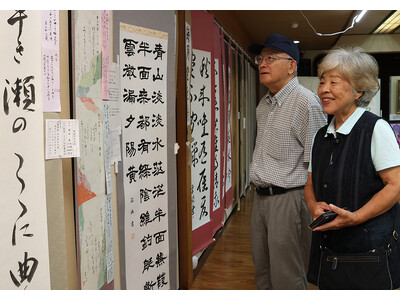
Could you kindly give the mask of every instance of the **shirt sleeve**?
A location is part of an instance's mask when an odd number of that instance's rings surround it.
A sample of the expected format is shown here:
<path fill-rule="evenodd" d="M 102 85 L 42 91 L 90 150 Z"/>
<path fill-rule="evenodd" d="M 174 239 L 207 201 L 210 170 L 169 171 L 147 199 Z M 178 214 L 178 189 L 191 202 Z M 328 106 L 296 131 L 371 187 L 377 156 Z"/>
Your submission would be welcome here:
<path fill-rule="evenodd" d="M 312 146 L 315 135 L 321 127 L 325 126 L 327 123 L 327 117 L 323 112 L 321 105 L 319 103 L 315 103 L 311 105 L 309 112 L 309 117 L 308 128 L 306 136 L 306 141 L 304 147 L 304 158 L 303 163 L 307 163 L 311 162 L 311 156 Z"/>
<path fill-rule="evenodd" d="M 314 145 L 315 137 L 317 133 L 317 131 L 314 135 L 312 142 L 311 150 L 310 152 L 310 156 L 308 168 L 308 172 L 311 173 L 312 173 L 312 150 Z"/>
<path fill-rule="evenodd" d="M 398 145 L 393 131 L 389 124 L 385 120 L 381 119 L 377 121 L 377 122 L 374 128 L 371 144 L 371 154 L 373 163 L 376 171 L 379 171 L 400 165 L 400 150 Z"/>

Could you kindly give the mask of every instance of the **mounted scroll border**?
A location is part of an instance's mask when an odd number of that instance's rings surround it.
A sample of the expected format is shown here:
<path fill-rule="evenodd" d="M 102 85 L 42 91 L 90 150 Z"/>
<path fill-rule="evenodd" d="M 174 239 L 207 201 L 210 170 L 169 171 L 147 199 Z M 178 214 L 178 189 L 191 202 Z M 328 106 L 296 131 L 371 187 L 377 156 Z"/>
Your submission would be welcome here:
<path fill-rule="evenodd" d="M 151 30 L 160 31 L 168 33 L 168 68 L 167 96 L 168 100 L 167 111 L 167 149 L 168 171 L 168 186 L 169 242 L 170 283 L 169 281 L 170 289 L 178 289 L 178 271 L 177 222 L 177 217 L 176 168 L 175 142 L 176 140 L 176 119 L 175 106 L 176 100 L 175 95 L 176 91 L 175 86 L 175 11 L 121 11 L 115 10 L 113 16 L 113 25 L 114 51 L 113 61 L 117 63 L 117 56 L 120 52 L 118 40 L 120 35 L 120 23 L 124 23 L 136 26 L 147 28 Z M 123 232 L 125 208 L 123 200 L 125 196 L 123 192 L 123 183 L 122 179 L 123 173 L 122 166 L 119 164 L 118 175 L 118 193 L 119 227 L 120 237 L 125 236 Z M 121 273 L 122 289 L 126 289 L 125 264 L 125 241 L 121 238 L 120 241 Z"/>

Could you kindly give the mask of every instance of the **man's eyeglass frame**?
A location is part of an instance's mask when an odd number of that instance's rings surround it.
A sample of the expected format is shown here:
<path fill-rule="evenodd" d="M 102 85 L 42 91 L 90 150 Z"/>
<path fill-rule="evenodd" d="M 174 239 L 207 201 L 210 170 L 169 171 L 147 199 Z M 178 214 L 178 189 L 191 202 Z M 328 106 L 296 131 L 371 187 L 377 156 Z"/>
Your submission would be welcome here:
<path fill-rule="evenodd" d="M 261 64 L 262 60 L 263 61 L 268 64 L 272 64 L 275 60 L 283 60 L 281 59 L 288 60 L 294 60 L 293 58 L 277 56 L 278 55 L 271 55 L 267 56 L 257 55 L 254 60 L 257 65 Z"/>

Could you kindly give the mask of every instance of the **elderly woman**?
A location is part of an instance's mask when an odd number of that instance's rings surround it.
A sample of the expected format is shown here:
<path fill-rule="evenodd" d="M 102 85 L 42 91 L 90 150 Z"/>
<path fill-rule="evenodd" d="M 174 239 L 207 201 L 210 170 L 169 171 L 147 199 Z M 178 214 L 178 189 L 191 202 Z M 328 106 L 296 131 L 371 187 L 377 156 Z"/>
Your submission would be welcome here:
<path fill-rule="evenodd" d="M 327 211 L 337 212 L 337 217 L 331 221 L 313 229 L 312 242 L 307 280 L 323 289 L 392 289 L 400 287 L 400 241 L 397 237 L 398 225 L 395 220 L 400 218 L 400 213 L 395 214 L 398 209 L 400 197 L 400 152 L 393 131 L 388 123 L 365 109 L 379 88 L 377 61 L 359 48 L 333 50 L 323 60 L 318 68 L 319 84 L 318 93 L 324 112 L 333 116 L 330 124 L 320 129 L 314 139 L 308 178 L 304 193 L 308 209 L 314 219 Z M 384 261 L 383 270 L 371 261 Z M 378 252 L 384 254 L 384 259 L 378 256 Z"/>

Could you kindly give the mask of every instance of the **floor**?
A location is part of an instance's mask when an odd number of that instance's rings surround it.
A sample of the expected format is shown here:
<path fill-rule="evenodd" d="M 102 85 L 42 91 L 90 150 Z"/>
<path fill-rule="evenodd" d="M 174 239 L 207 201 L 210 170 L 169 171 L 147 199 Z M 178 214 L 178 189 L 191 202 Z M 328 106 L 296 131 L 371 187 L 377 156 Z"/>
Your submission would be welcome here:
<path fill-rule="evenodd" d="M 249 190 L 245 198 L 242 198 L 240 202 L 240 210 L 235 210 L 226 223 L 222 233 L 212 251 L 195 279 L 191 288 L 193 290 L 252 290 L 257 289 L 254 280 L 254 267 L 251 253 L 250 230 L 250 223 L 253 198 L 252 191 Z"/>
<path fill-rule="evenodd" d="M 223 230 L 214 247 L 195 278 L 190 290 L 256 290 L 257 288 L 254 279 L 254 265 L 252 260 L 250 234 L 250 224 L 253 199 L 253 191 L 249 189 L 245 197 L 240 200 L 240 210 L 235 210 L 227 221 Z M 310 285 L 308 289 L 316 289 L 315 286 Z"/>
<path fill-rule="evenodd" d="M 222 233 L 218 239 L 214 248 L 195 279 L 191 288 L 193 290 L 255 290 L 257 287 L 254 281 L 254 269 L 253 260 L 251 256 L 250 229 L 250 223 L 251 211 L 253 204 L 253 198 L 252 191 L 249 191 L 246 196 L 240 200 L 240 210 L 235 210 L 226 223 Z"/>

